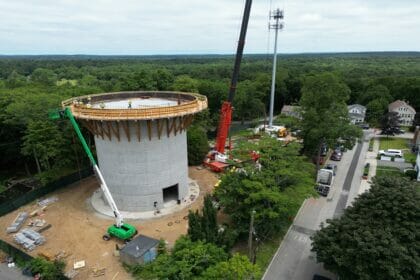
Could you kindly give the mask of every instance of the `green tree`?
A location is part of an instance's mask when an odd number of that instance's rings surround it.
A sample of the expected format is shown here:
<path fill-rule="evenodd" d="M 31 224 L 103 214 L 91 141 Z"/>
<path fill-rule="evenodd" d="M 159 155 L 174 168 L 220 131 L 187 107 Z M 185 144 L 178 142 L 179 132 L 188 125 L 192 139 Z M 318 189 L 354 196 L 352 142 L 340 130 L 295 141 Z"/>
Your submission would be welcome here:
<path fill-rule="evenodd" d="M 197 125 L 193 125 L 188 129 L 187 134 L 188 156 L 188 161 L 189 165 L 198 165 L 202 163 L 209 149 L 207 136 L 205 131 L 202 127 Z"/>
<path fill-rule="evenodd" d="M 366 105 L 370 102 L 376 99 L 382 99 L 386 101 L 384 102 L 390 103 L 393 99 L 388 88 L 385 86 L 380 84 L 378 85 L 371 85 L 371 86 L 367 88 L 366 92 L 359 97 L 359 102 L 364 105 Z"/>
<path fill-rule="evenodd" d="M 400 124 L 400 119 L 397 112 L 388 112 L 388 113 L 384 115 L 381 119 L 381 129 L 386 133 L 391 133 L 393 128 L 399 128 Z"/>
<path fill-rule="evenodd" d="M 366 106 L 366 116 L 367 120 L 371 125 L 375 127 L 379 125 L 381 119 L 386 111 L 388 106 L 388 102 L 384 99 L 382 98 L 378 98 L 380 99 L 375 99 L 370 101 Z"/>
<path fill-rule="evenodd" d="M 187 75 L 181 75 L 177 77 L 176 78 L 172 86 L 173 90 L 177 91 L 186 92 L 198 92 L 198 88 L 199 84 L 197 80 L 194 79 Z"/>
<path fill-rule="evenodd" d="M 200 241 L 212 243 L 218 246 L 223 248 L 227 251 L 230 250 L 236 240 L 237 236 L 236 232 L 227 226 L 223 226 L 219 227 L 217 223 L 217 211 L 213 203 L 212 199 L 210 195 L 206 195 L 204 199 L 204 204 L 201 215 L 197 210 L 194 212 L 189 210 L 188 221 L 188 237 L 193 241 Z"/>
<path fill-rule="evenodd" d="M 194 242 L 188 238 L 183 236 L 177 240 L 171 254 L 161 254 L 152 262 L 148 264 L 135 266 L 131 268 L 132 273 L 139 279 L 197 279 L 210 267 L 224 261 L 228 260 L 228 254 L 222 249 L 213 244 L 200 241 Z"/>
<path fill-rule="evenodd" d="M 65 276 L 64 275 L 65 263 L 61 261 L 58 261 L 50 262 L 42 258 L 36 258 L 32 260 L 31 260 L 29 264 L 29 267 L 32 273 L 35 275 L 39 273 L 42 277 L 39 279 L 46 280 L 65 280 L 70 279 Z"/>
<path fill-rule="evenodd" d="M 419 183 L 411 182 L 405 178 L 391 177 L 377 177 L 374 181 L 370 191 L 362 194 L 356 199 L 352 206 L 348 207 L 340 218 L 327 221 L 327 225 L 322 225 L 320 230 L 313 236 L 312 250 L 316 253 L 318 262 L 322 262 L 327 269 L 335 273 L 343 280 L 357 279 L 370 280 L 384 280 L 391 279 L 410 280 L 419 279 L 420 275 L 419 239 L 420 233 L 420 206 L 418 202 L 420 198 Z"/>
<path fill-rule="evenodd" d="M 241 145 L 237 145 L 234 151 L 234 158 L 248 157 L 249 151 L 256 150 L 260 152 L 260 161 L 261 167 L 259 171 L 253 164 L 246 164 L 240 172 L 228 172 L 222 176 L 220 185 L 215 189 L 215 195 L 219 200 L 224 212 L 230 216 L 236 230 L 241 234 L 248 232 L 251 213 L 252 209 L 256 211 L 255 220 L 256 236 L 263 237 L 269 236 L 288 226 L 290 219 L 295 213 L 305 198 L 314 194 L 313 187 L 314 180 L 313 176 L 314 172 L 313 165 L 307 162 L 307 158 L 299 155 L 300 145 L 296 143 L 292 143 L 285 147 L 278 141 L 270 137 L 263 137 L 257 145 L 246 142 Z"/>
<path fill-rule="evenodd" d="M 201 279 L 216 280 L 222 279 L 227 280 L 247 280 L 260 279 L 262 273 L 259 267 L 250 263 L 247 257 L 238 254 L 234 254 L 228 261 L 220 262 L 214 266 L 208 268 L 202 275 Z"/>
<path fill-rule="evenodd" d="M 25 135 L 23 138 L 22 154 L 26 156 L 33 156 L 37 165 L 38 172 L 40 173 L 42 168 L 47 170 L 51 169 L 51 161 L 60 156 L 61 151 L 64 144 L 63 138 L 59 129 L 55 125 L 50 122 L 46 121 L 31 121 L 28 125 Z"/>
<path fill-rule="evenodd" d="M 173 73 L 166 69 L 158 69 L 152 73 L 152 77 L 154 81 L 156 84 L 157 90 L 169 90 L 171 87 L 174 81 L 174 78 Z"/>
<path fill-rule="evenodd" d="M 346 103 L 349 97 L 350 90 L 346 85 L 339 80 L 337 76 L 327 72 L 325 73 L 307 76 L 303 82 L 302 95 L 300 102 L 302 113 L 302 134 L 304 141 L 304 151 L 308 156 L 320 158 L 321 148 L 324 143 L 331 147 L 333 147 L 339 138 L 345 139 L 350 142 L 354 142 L 354 138 L 361 136 L 361 130 L 357 128 L 349 122 L 347 107 Z M 318 167 L 320 162 L 317 159 Z"/>
<path fill-rule="evenodd" d="M 246 120 L 250 120 L 259 117 L 264 116 L 265 110 L 265 106 L 262 100 L 264 97 L 264 92 L 260 92 L 255 88 L 256 84 L 249 81 L 245 81 L 238 84 L 238 88 L 237 93 L 233 101 L 234 110 L 232 115 L 237 119 L 241 120 L 242 124 Z"/>
<path fill-rule="evenodd" d="M 48 69 L 40 68 L 36 68 L 31 75 L 31 80 L 36 83 L 38 83 L 45 86 L 53 86 L 56 84 L 57 80 L 57 76 L 54 71 Z"/>
<path fill-rule="evenodd" d="M 17 88 L 25 85 L 26 83 L 26 77 L 17 73 L 16 71 L 12 71 L 12 72 L 8 77 L 5 83 L 6 87 L 11 88 Z"/>

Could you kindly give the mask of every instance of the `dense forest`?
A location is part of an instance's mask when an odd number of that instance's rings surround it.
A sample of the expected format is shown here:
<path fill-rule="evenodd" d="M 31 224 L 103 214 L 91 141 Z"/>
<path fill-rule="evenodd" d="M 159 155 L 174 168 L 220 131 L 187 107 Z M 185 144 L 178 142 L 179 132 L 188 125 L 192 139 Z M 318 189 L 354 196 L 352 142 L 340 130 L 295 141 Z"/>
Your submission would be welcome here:
<path fill-rule="evenodd" d="M 221 102 L 226 98 L 233 65 L 233 56 L 202 55 L 198 56 L 14 56 L 0 56 L 0 155 L 0 181 L 13 176 L 37 175 L 45 181 L 89 165 L 68 122 L 63 121 L 55 122 L 48 119 L 48 110 L 59 107 L 62 100 L 74 96 L 113 91 L 146 90 L 170 90 L 198 92 L 207 96 L 209 101 L 207 129 L 214 129 Z M 367 106 L 367 119 L 373 125 L 377 125 L 380 118 L 386 110 L 389 103 L 397 99 L 406 100 L 418 111 L 420 111 L 420 53 L 351 53 L 347 54 L 321 54 L 279 55 L 277 74 L 275 110 L 278 114 L 284 104 L 299 104 L 303 81 L 309 77 L 328 71 L 350 89 L 349 104 L 358 103 Z M 271 57 L 264 55 L 246 55 L 243 60 L 236 96 L 234 102 L 234 119 L 242 121 L 265 117 L 267 112 L 271 81 Z"/>

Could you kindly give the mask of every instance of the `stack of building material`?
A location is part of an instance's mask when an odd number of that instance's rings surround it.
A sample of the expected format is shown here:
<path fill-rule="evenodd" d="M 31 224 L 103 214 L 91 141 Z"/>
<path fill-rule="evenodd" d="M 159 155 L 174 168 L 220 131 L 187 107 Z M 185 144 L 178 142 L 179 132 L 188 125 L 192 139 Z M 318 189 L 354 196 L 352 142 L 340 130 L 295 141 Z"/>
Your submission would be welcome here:
<path fill-rule="evenodd" d="M 57 201 L 58 201 L 58 197 L 54 196 L 41 200 L 38 201 L 38 205 L 43 207 L 53 203 Z"/>
<path fill-rule="evenodd" d="M 44 243 L 46 241 L 44 237 L 39 233 L 31 229 L 26 228 L 26 229 L 21 230 L 21 233 L 25 235 L 28 238 L 34 241 L 35 245 L 40 245 Z"/>
<path fill-rule="evenodd" d="M 14 239 L 16 243 L 22 246 L 27 250 L 30 251 L 34 249 L 35 247 L 36 246 L 34 241 L 28 238 L 22 233 L 18 232 L 20 233 L 15 234 Z"/>
<path fill-rule="evenodd" d="M 7 226 L 6 232 L 9 233 L 13 233 L 18 231 L 23 224 L 27 218 L 28 217 L 28 213 L 26 212 L 20 212 L 12 224 L 8 227 Z"/>

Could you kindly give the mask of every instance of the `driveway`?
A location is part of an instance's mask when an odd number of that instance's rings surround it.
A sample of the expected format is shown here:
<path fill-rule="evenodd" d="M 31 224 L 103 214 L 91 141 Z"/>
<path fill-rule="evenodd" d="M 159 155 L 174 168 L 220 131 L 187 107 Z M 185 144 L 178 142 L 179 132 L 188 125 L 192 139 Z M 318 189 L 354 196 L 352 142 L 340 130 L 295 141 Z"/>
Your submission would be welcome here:
<path fill-rule="evenodd" d="M 341 161 L 337 163 L 338 168 L 333 185 L 333 194 L 329 196 L 329 201 L 326 197 L 312 198 L 307 199 L 302 205 L 292 225 L 285 236 L 263 277 L 264 280 L 311 280 L 313 275 L 317 274 L 328 277 L 332 279 L 336 279 L 335 275 L 325 270 L 322 265 L 316 262 L 316 255 L 311 251 L 311 243 L 310 236 L 320 228 L 320 224 L 330 218 L 337 217 L 342 214 L 344 209 L 357 194 L 359 190 L 361 177 L 359 175 L 363 167 L 368 146 L 368 142 L 363 141 L 355 145 L 353 149 L 344 153 Z M 371 131 L 365 131 L 364 137 L 369 138 Z"/>

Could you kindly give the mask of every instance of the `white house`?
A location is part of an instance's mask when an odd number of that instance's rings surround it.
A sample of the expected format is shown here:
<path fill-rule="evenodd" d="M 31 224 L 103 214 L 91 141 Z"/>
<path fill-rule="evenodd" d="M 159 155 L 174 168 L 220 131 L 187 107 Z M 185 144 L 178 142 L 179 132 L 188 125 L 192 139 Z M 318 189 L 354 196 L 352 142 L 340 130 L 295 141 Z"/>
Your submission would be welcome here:
<path fill-rule="evenodd" d="M 354 104 L 352 105 L 348 105 L 348 110 L 349 116 L 351 123 L 355 124 L 362 123 L 364 122 L 366 113 L 366 107 L 359 104 Z"/>
<path fill-rule="evenodd" d="M 415 109 L 404 101 L 398 100 L 397 100 L 388 105 L 388 111 L 391 112 L 397 112 L 400 119 L 400 125 L 405 126 L 411 126 L 413 123 L 416 113 Z"/>

